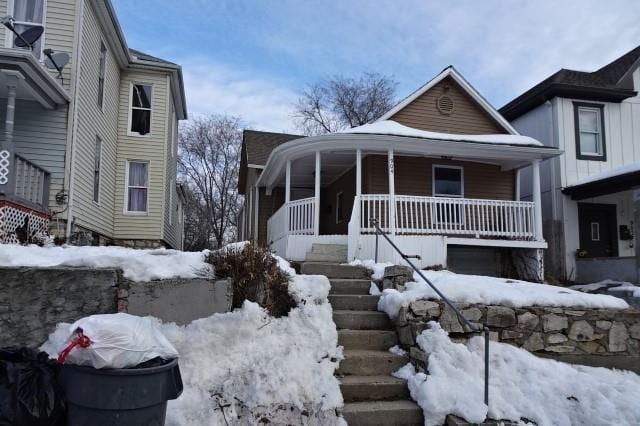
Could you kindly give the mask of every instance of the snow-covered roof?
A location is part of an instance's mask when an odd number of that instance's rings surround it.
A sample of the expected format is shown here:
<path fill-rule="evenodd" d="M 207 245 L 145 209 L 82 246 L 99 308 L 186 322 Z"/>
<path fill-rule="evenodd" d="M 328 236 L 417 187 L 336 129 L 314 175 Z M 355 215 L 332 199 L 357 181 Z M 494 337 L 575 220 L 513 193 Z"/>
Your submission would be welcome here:
<path fill-rule="evenodd" d="M 421 130 L 402 125 L 392 120 L 383 120 L 342 131 L 341 133 L 374 134 L 415 137 L 426 139 L 446 140 L 467 142 L 493 144 L 532 146 L 543 146 L 543 144 L 535 139 L 527 136 L 507 134 L 483 134 L 479 135 L 443 133 Z"/>
<path fill-rule="evenodd" d="M 574 187 L 586 184 L 604 180 L 615 177 L 637 172 L 640 172 L 640 162 L 637 162 L 614 168 L 613 169 L 592 175 L 578 181 L 567 187 Z"/>

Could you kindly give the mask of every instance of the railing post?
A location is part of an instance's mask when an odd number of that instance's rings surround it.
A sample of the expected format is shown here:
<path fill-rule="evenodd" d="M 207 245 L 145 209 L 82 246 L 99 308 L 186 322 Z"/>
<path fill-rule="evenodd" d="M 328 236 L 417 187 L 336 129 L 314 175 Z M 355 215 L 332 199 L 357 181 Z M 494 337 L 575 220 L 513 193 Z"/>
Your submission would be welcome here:
<path fill-rule="evenodd" d="M 315 199 L 314 216 L 314 236 L 319 236 L 319 231 L 320 203 L 320 196 L 321 174 L 321 155 L 319 151 L 316 151 L 315 156 L 315 186 L 314 195 Z"/>
<path fill-rule="evenodd" d="M 484 338 L 485 342 L 484 353 L 484 397 L 484 402 L 488 408 L 489 402 L 489 351 L 490 331 L 488 327 L 484 327 Z"/>
<path fill-rule="evenodd" d="M 542 218 L 541 197 L 540 174 L 540 159 L 536 159 L 532 161 L 532 193 L 534 205 L 534 210 L 533 214 L 534 218 L 534 230 L 535 240 L 539 241 L 543 241 L 543 231 Z"/>
<path fill-rule="evenodd" d="M 285 235 L 288 235 L 290 226 L 289 207 L 291 195 L 291 160 L 288 160 L 286 164 L 285 179 L 285 213 L 284 217 L 285 225 L 284 227 Z"/>
<path fill-rule="evenodd" d="M 389 188 L 388 211 L 388 219 L 389 223 L 387 224 L 391 235 L 395 235 L 396 227 L 396 220 L 395 185 L 394 156 L 394 152 L 392 148 L 388 150 L 388 172 Z"/>

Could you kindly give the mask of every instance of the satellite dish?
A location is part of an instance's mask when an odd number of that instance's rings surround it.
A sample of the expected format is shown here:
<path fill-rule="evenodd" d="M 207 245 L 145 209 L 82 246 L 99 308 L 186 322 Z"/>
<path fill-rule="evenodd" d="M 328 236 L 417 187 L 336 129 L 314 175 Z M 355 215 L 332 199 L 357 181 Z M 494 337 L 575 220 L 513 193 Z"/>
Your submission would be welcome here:
<path fill-rule="evenodd" d="M 46 67 L 52 70 L 56 70 L 59 72 L 67 65 L 70 59 L 69 54 L 62 52 L 58 53 L 48 52 L 50 53 L 44 52 L 48 57 L 43 61 Z"/>
<path fill-rule="evenodd" d="M 21 33 L 16 33 L 16 38 L 15 43 L 16 47 L 27 48 L 32 48 L 33 44 L 41 37 L 44 30 L 43 26 L 33 26 Z"/>

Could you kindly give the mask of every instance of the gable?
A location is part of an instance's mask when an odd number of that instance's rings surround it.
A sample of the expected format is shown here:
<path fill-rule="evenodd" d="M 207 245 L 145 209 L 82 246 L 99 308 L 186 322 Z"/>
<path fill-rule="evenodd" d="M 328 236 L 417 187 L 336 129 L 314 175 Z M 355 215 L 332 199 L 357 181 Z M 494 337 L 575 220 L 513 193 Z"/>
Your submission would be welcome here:
<path fill-rule="evenodd" d="M 451 77 L 447 76 L 388 118 L 401 124 L 418 129 L 444 133 L 467 134 L 504 134 L 508 132 L 492 117 Z M 451 110 L 447 110 L 446 106 L 452 106 Z M 437 108 L 440 101 L 441 108 Z M 451 102 L 447 102 L 447 97 Z"/>

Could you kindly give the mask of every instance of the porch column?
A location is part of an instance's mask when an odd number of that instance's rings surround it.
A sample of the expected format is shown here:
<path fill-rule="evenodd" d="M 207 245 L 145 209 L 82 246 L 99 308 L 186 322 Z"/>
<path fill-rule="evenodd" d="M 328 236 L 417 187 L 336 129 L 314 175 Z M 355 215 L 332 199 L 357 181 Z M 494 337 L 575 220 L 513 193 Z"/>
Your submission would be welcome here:
<path fill-rule="evenodd" d="M 314 193 L 315 197 L 314 220 L 314 235 L 317 236 L 319 235 L 320 203 L 320 199 L 321 167 L 321 154 L 317 150 L 315 158 L 315 191 Z"/>
<path fill-rule="evenodd" d="M 289 204 L 291 200 L 291 160 L 288 160 L 286 164 L 285 181 L 285 215 L 284 213 L 285 221 L 285 234 L 288 235 L 289 233 L 290 222 L 289 215 Z"/>
<path fill-rule="evenodd" d="M 0 145 L 0 193 L 5 194 L 12 194 L 14 186 L 15 166 L 14 167 L 15 153 L 15 148 L 13 140 L 15 112 L 15 106 L 16 92 L 19 80 L 22 76 L 16 73 L 5 71 L 8 92 L 5 122 L 5 134 L 4 140 Z"/>
<path fill-rule="evenodd" d="M 362 166 L 361 168 L 362 153 L 361 149 L 357 149 L 356 152 L 356 196 L 360 196 L 361 195 L 362 177 Z"/>
<path fill-rule="evenodd" d="M 541 205 L 541 197 L 540 174 L 540 159 L 536 159 L 531 162 L 532 168 L 532 196 L 534 204 L 534 234 L 537 241 L 543 240 L 542 210 Z"/>
<path fill-rule="evenodd" d="M 389 192 L 389 224 L 388 224 L 391 235 L 395 235 L 396 224 L 395 215 L 396 211 L 395 192 L 394 165 L 394 153 L 393 148 L 388 150 L 388 170 Z"/>

